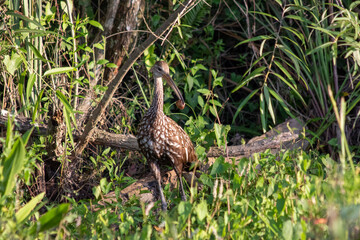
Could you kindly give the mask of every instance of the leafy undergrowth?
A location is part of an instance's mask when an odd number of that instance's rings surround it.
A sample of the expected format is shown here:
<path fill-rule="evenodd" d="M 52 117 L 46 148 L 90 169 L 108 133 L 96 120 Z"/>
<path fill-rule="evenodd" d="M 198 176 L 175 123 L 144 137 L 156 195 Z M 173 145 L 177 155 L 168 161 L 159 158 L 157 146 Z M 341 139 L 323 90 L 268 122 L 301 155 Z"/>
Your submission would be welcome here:
<path fill-rule="evenodd" d="M 68 203 L 56 204 L 48 204 L 43 192 L 28 200 L 20 183 L 30 185 L 29 173 L 34 166 L 32 151 L 26 151 L 25 147 L 29 139 L 31 130 L 22 136 L 9 130 L 0 159 L 0 239 L 48 239 L 52 238 L 83 239 L 242 239 L 360 239 L 360 172 L 359 163 L 355 166 L 341 157 L 341 164 L 334 161 L 327 155 L 321 155 L 316 152 L 288 151 L 274 155 L 269 152 L 255 155 L 249 159 L 245 158 L 227 163 L 223 157 L 219 157 L 206 174 L 202 173 L 194 187 L 187 187 L 188 201 L 181 201 L 178 190 L 171 191 L 169 185 L 164 186 L 165 195 L 170 207 L 166 213 L 161 212 L 159 201 L 154 205 L 141 203 L 135 196 L 124 203 L 120 197 L 121 187 L 129 184 L 129 178 L 118 176 L 115 171 L 109 171 L 109 177 L 101 180 L 99 186 L 92 189 L 96 199 L 78 201 L 68 197 Z M 97 199 L 114 189 L 117 201 L 105 203 Z M 108 169 L 113 169 L 109 164 Z"/>
<path fill-rule="evenodd" d="M 169 191 L 169 186 L 165 186 L 165 194 L 170 206 L 167 213 L 161 213 L 159 201 L 152 207 L 141 203 L 135 197 L 124 204 L 118 196 L 118 202 L 100 206 L 96 201 L 86 201 L 76 202 L 70 200 L 72 208 L 63 222 L 64 228 L 60 235 L 76 239 L 85 238 L 113 239 L 118 237 L 122 239 L 182 239 L 186 238 L 195 239 L 219 239 L 223 238 L 240 239 L 322 239 L 326 238 L 343 239 L 349 238 L 357 240 L 360 236 L 360 186 L 359 167 L 354 172 L 350 170 L 342 170 L 339 165 L 328 156 L 310 152 L 288 151 L 277 155 L 266 153 L 255 156 L 251 159 L 241 159 L 231 164 L 227 163 L 220 157 L 207 174 L 202 174 L 198 181 L 199 187 L 190 189 L 187 202 L 182 202 L 177 191 Z"/>

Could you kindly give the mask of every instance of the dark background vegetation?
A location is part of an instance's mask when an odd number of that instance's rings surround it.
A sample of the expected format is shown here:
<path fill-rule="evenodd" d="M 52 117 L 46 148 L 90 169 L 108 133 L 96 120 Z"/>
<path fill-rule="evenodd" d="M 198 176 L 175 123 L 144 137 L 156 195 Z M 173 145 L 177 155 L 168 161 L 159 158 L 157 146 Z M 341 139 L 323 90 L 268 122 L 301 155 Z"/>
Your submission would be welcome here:
<path fill-rule="evenodd" d="M 184 110 L 177 110 L 171 89 L 166 87 L 164 112 L 185 129 L 194 143 L 200 160 L 206 162 L 206 153 L 211 146 L 241 145 L 252 137 L 260 135 L 290 118 L 300 119 L 306 129 L 304 137 L 310 144 L 306 151 L 285 152 L 278 156 L 267 153 L 229 164 L 221 156 L 209 173 L 203 173 L 199 180 L 204 186 L 200 189 L 192 188 L 190 201 L 180 203 L 177 194 L 165 187 L 166 198 L 173 199 L 169 215 L 162 215 L 154 208 L 149 210 L 135 198 L 122 204 L 119 192 L 138 179 L 150 174 L 144 158 L 137 152 L 86 142 L 84 151 L 76 153 L 86 125 L 94 118 L 93 112 L 107 93 L 108 85 L 118 74 L 137 48 L 163 24 L 182 3 L 181 1 L 118 1 L 114 0 L 92 1 L 1 1 L 0 14 L 0 97 L 1 109 L 22 120 L 46 127 L 44 134 L 38 128 L 15 131 L 16 121 L 2 111 L 1 135 L 2 152 L 0 163 L 0 207 L 7 210 L 0 213 L 0 235 L 19 238 L 34 237 L 111 238 L 115 237 L 154 238 L 168 237 L 179 238 L 255 238 L 320 239 L 324 236 L 340 239 L 344 236 L 355 239 L 359 236 L 360 201 L 359 194 L 360 114 L 359 73 L 360 59 L 359 36 L 359 1 L 231 1 L 227 0 L 195 1 L 161 37 L 140 55 L 120 83 L 95 128 L 117 134 L 136 134 L 137 126 L 152 100 L 153 82 L 149 70 L 156 61 L 163 60 L 169 63 L 171 75 L 184 95 L 186 106 Z M 115 192 L 118 202 L 106 205 L 97 204 L 108 192 Z"/>

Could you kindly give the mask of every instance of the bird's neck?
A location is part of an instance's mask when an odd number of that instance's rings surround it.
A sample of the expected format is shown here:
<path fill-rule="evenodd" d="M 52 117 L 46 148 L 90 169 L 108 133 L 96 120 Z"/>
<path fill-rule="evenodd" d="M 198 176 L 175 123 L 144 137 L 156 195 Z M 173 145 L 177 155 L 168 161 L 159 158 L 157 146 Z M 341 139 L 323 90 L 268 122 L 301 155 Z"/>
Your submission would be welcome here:
<path fill-rule="evenodd" d="M 156 113 L 162 113 L 163 111 L 163 85 L 162 78 L 160 77 L 156 78 L 155 79 L 155 85 L 154 94 L 151 106 L 149 110 L 151 109 Z"/>

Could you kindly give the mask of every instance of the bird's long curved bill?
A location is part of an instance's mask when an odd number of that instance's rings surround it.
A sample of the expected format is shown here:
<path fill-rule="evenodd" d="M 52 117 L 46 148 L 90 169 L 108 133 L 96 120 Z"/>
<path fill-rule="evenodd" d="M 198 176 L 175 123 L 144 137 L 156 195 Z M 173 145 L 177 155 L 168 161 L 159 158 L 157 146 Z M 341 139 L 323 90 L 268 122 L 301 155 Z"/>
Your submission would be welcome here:
<path fill-rule="evenodd" d="M 171 75 L 165 74 L 164 73 L 163 77 L 173 90 L 180 101 L 184 104 L 184 99 L 180 91 L 176 85 L 175 83 L 170 76 Z"/>

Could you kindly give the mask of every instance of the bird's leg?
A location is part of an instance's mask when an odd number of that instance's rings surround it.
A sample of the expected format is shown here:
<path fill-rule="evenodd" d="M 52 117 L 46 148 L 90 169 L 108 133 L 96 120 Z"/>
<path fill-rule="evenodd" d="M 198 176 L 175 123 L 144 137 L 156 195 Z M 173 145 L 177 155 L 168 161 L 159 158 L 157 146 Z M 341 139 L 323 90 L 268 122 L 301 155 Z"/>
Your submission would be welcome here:
<path fill-rule="evenodd" d="M 152 171 L 158 184 L 160 195 L 162 206 L 162 210 L 165 211 L 167 210 L 167 205 L 163 192 L 161 185 L 161 177 L 159 165 L 155 162 L 154 161 L 150 161 L 149 163 Z"/>
<path fill-rule="evenodd" d="M 182 179 L 182 171 L 181 171 L 175 166 L 174 165 L 174 169 L 179 179 L 180 185 L 180 189 L 182 201 L 186 201 L 186 197 L 183 186 Z M 181 168 L 179 169 L 182 169 L 182 165 Z"/>

